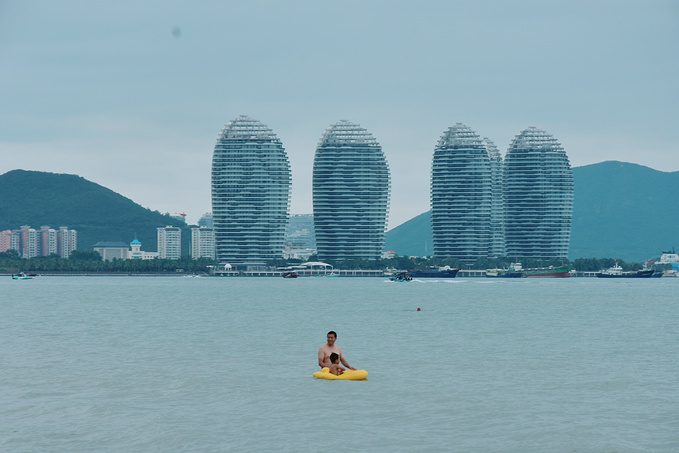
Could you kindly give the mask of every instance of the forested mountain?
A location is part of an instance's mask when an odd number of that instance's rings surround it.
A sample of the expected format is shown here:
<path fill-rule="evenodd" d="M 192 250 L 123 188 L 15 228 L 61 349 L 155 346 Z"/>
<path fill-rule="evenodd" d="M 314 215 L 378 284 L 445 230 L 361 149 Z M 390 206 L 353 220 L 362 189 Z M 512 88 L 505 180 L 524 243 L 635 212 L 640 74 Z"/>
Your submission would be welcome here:
<path fill-rule="evenodd" d="M 78 231 L 78 249 L 92 249 L 94 244 L 101 241 L 130 243 L 136 237 L 142 244 L 142 249 L 146 251 L 157 251 L 157 233 L 156 228 L 170 225 L 182 227 L 183 254 L 188 253 L 188 245 L 190 238 L 190 232 L 185 224 L 169 216 L 145 208 L 109 189 L 75 175 L 18 170 L 13 170 L 0 176 L 0 231 L 19 228 L 25 224 L 37 229 L 45 224 L 57 230 L 61 225 Z"/>
<path fill-rule="evenodd" d="M 601 163 L 574 168 L 574 207 L 569 259 L 586 258 L 615 258 L 639 262 L 659 256 L 662 251 L 679 245 L 679 204 L 676 199 L 679 186 L 679 172 L 663 172 L 635 164 L 609 161 Z M 395 251 L 400 255 L 426 256 L 432 254 L 431 212 L 428 211 L 387 232 L 386 249 Z"/>
<path fill-rule="evenodd" d="M 676 199 L 679 186 L 679 172 L 662 172 L 641 165 L 610 161 L 597 164 L 574 168 L 575 196 L 572 233 L 569 258 L 588 257 L 602 258 L 606 257 L 621 258 L 628 261 L 638 261 L 659 257 L 662 251 L 679 246 L 679 204 Z"/>

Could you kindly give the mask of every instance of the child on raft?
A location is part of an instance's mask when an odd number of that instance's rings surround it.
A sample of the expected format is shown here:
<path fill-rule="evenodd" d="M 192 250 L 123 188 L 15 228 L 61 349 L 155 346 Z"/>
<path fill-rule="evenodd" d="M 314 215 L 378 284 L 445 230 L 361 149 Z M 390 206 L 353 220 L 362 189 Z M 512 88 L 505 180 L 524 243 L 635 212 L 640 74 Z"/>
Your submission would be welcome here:
<path fill-rule="evenodd" d="M 335 375 L 341 375 L 347 369 L 339 365 L 340 360 L 339 359 L 339 355 L 336 353 L 332 353 L 329 358 L 332 363 L 332 364 L 329 368 L 329 372 Z"/>

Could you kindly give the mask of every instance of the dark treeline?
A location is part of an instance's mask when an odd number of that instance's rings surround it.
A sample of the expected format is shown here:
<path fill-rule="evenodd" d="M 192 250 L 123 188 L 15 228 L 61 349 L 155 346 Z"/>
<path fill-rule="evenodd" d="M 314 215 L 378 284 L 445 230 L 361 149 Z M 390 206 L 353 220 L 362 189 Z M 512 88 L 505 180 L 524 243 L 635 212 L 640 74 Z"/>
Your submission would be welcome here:
<path fill-rule="evenodd" d="M 169 273 L 208 273 L 210 266 L 217 266 L 216 261 L 204 258 L 196 260 L 186 257 L 179 260 L 158 259 L 148 260 L 124 260 L 102 261 L 100 253 L 93 251 L 75 250 L 67 260 L 55 254 L 47 257 L 21 258 L 15 249 L 0 253 L 0 272 L 7 273 L 25 272 L 30 273 L 122 273 L 148 274 Z M 495 259 L 481 258 L 471 265 L 464 265 L 456 258 L 446 257 L 411 258 L 404 256 L 396 256 L 389 259 L 365 260 L 325 261 L 335 268 L 348 270 L 359 269 L 382 269 L 391 268 L 399 270 L 409 270 L 435 266 L 446 266 L 480 270 L 496 268 L 506 268 L 513 262 L 521 262 L 524 268 L 558 266 L 571 263 L 576 271 L 598 271 L 612 267 L 617 262 L 625 271 L 643 268 L 642 263 L 627 263 L 620 259 L 606 258 L 580 258 L 573 261 L 565 260 L 547 260 L 499 258 Z M 273 268 L 301 264 L 301 260 L 274 260 L 267 263 L 269 268 Z M 317 261 L 318 257 L 312 256 L 308 261 Z"/>
<path fill-rule="evenodd" d="M 195 260 L 187 257 L 177 260 L 162 259 L 144 260 L 124 260 L 102 261 L 100 253 L 93 251 L 85 251 L 77 250 L 73 251 L 70 257 L 66 259 L 54 254 L 47 257 L 21 258 L 15 250 L 10 250 L 0 253 L 0 272 L 9 273 L 23 272 L 28 273 L 95 273 L 146 274 L 208 273 L 208 266 L 217 265 L 214 260 L 203 258 Z"/>

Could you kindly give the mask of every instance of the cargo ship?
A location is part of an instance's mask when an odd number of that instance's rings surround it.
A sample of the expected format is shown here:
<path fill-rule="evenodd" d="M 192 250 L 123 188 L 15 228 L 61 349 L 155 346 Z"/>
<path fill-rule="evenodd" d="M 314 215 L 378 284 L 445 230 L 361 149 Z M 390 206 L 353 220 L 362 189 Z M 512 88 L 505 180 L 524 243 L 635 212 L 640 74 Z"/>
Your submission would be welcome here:
<path fill-rule="evenodd" d="M 540 277 L 565 278 L 571 276 L 570 272 L 573 266 L 569 264 L 556 267 L 552 266 L 545 268 L 541 268 L 523 269 L 523 277 Z"/>
<path fill-rule="evenodd" d="M 508 269 L 498 269 L 498 268 L 486 270 L 486 277 L 491 278 L 519 278 L 523 276 L 523 269 L 521 263 L 511 263 Z"/>
<path fill-rule="evenodd" d="M 654 269 L 646 269 L 634 271 L 623 271 L 621 266 L 616 262 L 614 266 L 608 269 L 599 272 L 595 275 L 600 278 L 651 278 L 654 273 Z"/>

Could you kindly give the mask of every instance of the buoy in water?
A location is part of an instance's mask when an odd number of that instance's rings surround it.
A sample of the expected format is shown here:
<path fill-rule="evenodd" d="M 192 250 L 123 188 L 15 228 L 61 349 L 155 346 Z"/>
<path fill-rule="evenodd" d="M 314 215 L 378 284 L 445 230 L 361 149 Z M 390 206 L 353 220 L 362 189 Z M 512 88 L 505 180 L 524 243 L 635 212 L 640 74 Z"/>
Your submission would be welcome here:
<path fill-rule="evenodd" d="M 417 311 L 421 311 L 421 307 L 420 309 L 418 306 Z"/>

